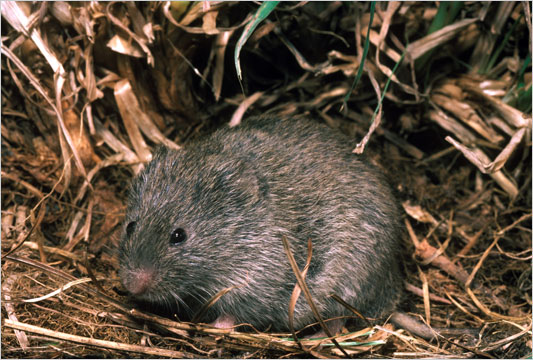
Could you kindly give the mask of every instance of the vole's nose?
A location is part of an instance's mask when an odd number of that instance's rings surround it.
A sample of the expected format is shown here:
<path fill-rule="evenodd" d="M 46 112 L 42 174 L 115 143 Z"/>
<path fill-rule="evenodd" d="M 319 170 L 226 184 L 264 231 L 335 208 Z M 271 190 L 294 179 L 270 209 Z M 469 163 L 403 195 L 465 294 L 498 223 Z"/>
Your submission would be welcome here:
<path fill-rule="evenodd" d="M 128 291 L 132 294 L 136 296 L 141 295 L 148 291 L 153 285 L 155 281 L 156 272 L 152 269 L 142 268 L 144 269 L 139 269 L 130 271 L 129 276 L 125 277 L 124 281 L 124 285 Z"/>

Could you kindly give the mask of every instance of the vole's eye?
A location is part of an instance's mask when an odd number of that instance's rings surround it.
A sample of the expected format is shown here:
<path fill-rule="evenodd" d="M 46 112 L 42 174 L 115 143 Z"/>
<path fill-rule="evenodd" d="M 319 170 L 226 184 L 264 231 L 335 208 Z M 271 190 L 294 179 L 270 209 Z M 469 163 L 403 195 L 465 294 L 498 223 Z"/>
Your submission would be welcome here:
<path fill-rule="evenodd" d="M 129 223 L 126 228 L 126 234 L 128 238 L 131 237 L 131 236 L 135 230 L 136 226 L 136 222 L 134 221 L 133 221 Z"/>
<path fill-rule="evenodd" d="M 170 237 L 170 241 L 169 241 L 171 245 L 176 245 L 185 241 L 186 239 L 187 241 L 187 234 L 185 230 L 181 228 L 177 228 L 172 232 Z"/>

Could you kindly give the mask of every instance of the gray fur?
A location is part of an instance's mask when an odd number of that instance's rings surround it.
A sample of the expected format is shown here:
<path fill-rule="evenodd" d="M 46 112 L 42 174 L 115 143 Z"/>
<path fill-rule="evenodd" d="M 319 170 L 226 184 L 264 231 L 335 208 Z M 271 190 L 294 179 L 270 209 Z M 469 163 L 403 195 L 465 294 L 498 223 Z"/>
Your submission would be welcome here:
<path fill-rule="evenodd" d="M 224 128 L 180 151 L 160 148 L 142 174 L 133 181 L 119 253 L 122 282 L 131 291 L 141 280 L 147 283 L 136 295 L 139 300 L 168 305 L 193 313 L 206 301 L 221 290 L 231 286 L 236 287 L 218 300 L 203 321 L 212 321 L 221 315 L 230 315 L 239 323 L 249 323 L 260 329 L 287 330 L 289 298 L 296 282 L 283 248 L 282 237 L 287 237 L 301 270 L 305 262 L 308 238 L 312 240 L 313 256 L 306 281 L 322 316 L 328 318 L 350 313 L 327 295 L 335 293 L 368 317 L 378 317 L 393 310 L 398 298 L 401 284 L 398 263 L 399 230 L 400 226 L 398 209 L 390 189 L 380 173 L 360 156 L 351 153 L 352 146 L 344 136 L 326 126 L 311 121 L 260 117 L 252 119 L 233 129 Z M 300 328 L 314 321 L 314 317 L 302 294 L 295 308 L 295 327 Z M 181 244 L 171 245 L 168 241 L 173 230 L 182 227 L 189 237 Z M 131 222 L 130 233 L 129 237 L 126 228 Z"/>

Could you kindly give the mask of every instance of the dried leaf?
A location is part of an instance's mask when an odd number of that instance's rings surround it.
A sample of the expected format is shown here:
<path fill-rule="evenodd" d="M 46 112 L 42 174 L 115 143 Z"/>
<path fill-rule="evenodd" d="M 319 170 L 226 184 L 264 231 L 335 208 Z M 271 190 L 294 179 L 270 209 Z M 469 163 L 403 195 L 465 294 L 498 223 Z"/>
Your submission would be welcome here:
<path fill-rule="evenodd" d="M 407 214 L 416 220 L 421 222 L 428 223 L 435 225 L 438 225 L 438 221 L 428 212 L 425 210 L 419 205 L 413 205 L 408 201 L 402 203 L 402 205 Z"/>
<path fill-rule="evenodd" d="M 461 31 L 469 26 L 469 25 L 478 21 L 478 19 L 465 19 L 447 26 L 420 39 L 411 43 L 407 47 L 407 56 L 414 60 L 415 60 L 429 51 L 447 42 L 457 36 Z"/>
<path fill-rule="evenodd" d="M 444 139 L 449 142 L 459 150 L 472 163 L 484 174 L 489 174 L 509 195 L 513 200 L 518 194 L 518 189 L 515 184 L 502 173 L 501 170 L 495 170 L 491 172 L 487 171 L 487 168 L 501 164 L 501 159 L 492 166 L 490 160 L 486 154 L 478 148 L 469 149 L 449 136 Z M 517 144 L 513 144 L 510 150 Z M 519 136 L 523 136 L 523 133 Z"/>
<path fill-rule="evenodd" d="M 143 58 L 144 54 L 138 44 L 129 40 L 130 39 L 125 39 L 121 36 L 117 34 L 110 39 L 106 45 L 111 49 L 116 52 L 122 54 L 127 55 L 138 58 Z"/>

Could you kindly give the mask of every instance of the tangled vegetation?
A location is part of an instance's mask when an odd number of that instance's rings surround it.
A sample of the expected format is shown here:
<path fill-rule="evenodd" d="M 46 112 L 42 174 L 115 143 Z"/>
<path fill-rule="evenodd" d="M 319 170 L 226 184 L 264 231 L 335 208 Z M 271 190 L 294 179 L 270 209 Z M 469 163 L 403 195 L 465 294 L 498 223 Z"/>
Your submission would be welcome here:
<path fill-rule="evenodd" d="M 347 328 L 335 339 L 349 356 L 410 358 L 429 357 L 519 358 L 532 356 L 531 319 L 531 197 L 531 3 L 525 2 L 281 2 L 262 6 L 254 2 L 2 2 L 2 154 L 2 349 L 2 358 L 94 357 L 109 358 L 148 357 L 200 358 L 217 357 L 345 357 L 329 339 L 294 341 L 286 334 L 230 331 L 180 321 L 136 309 L 120 286 L 114 249 L 119 238 L 128 183 L 147 161 L 157 143 L 178 148 L 218 127 L 238 124 L 244 116 L 259 114 L 316 118 L 352 136 L 355 152 L 364 152 L 387 173 L 405 210 L 404 251 L 405 295 L 400 308 L 434 328 L 465 329 L 464 333 L 430 342 L 384 322 L 365 329 Z"/>

